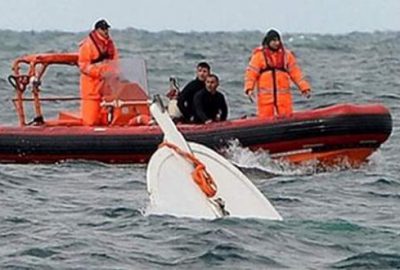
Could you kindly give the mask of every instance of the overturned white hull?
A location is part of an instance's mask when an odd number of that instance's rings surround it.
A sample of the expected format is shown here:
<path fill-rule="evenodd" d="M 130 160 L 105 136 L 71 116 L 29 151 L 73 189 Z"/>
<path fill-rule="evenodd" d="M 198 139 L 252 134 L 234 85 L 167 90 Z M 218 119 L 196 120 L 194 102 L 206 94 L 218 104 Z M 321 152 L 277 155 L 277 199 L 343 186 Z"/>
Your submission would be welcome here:
<path fill-rule="evenodd" d="M 222 217 L 226 215 L 221 210 L 219 205 L 214 202 L 219 198 L 224 202 L 225 206 L 224 210 L 228 212 L 230 217 L 247 218 L 256 218 L 278 220 L 283 219 L 263 194 L 251 183 L 249 179 L 235 167 L 215 152 L 201 145 L 194 143 L 188 143 L 191 149 L 197 158 L 205 164 L 208 172 L 212 175 L 217 187 L 217 194 L 212 198 L 208 198 L 197 185 L 192 178 L 191 173 L 193 170 L 193 166 L 183 158 L 170 149 L 165 147 L 159 149 L 151 159 L 149 164 L 147 178 L 148 191 L 150 195 L 150 206 L 147 213 L 164 215 L 167 214 L 182 217 L 203 218 L 210 219 Z"/>
<path fill-rule="evenodd" d="M 152 104 L 150 109 L 165 135 L 165 141 L 176 146 L 181 150 L 192 154 L 206 166 L 206 170 L 212 177 L 216 185 L 217 191 L 214 196 L 208 197 L 194 181 L 191 174 L 194 169 L 192 163 L 172 149 L 165 146 L 157 150 L 150 160 L 147 170 L 147 185 L 150 196 L 150 204 L 147 213 L 162 215 L 166 214 L 180 217 L 207 218 L 211 219 L 226 216 L 245 218 L 257 218 L 277 220 L 283 219 L 263 194 L 256 188 L 246 176 L 224 158 L 212 150 L 199 144 L 193 143 L 188 144 L 182 135 L 176 128 L 166 111 L 156 104 Z"/>

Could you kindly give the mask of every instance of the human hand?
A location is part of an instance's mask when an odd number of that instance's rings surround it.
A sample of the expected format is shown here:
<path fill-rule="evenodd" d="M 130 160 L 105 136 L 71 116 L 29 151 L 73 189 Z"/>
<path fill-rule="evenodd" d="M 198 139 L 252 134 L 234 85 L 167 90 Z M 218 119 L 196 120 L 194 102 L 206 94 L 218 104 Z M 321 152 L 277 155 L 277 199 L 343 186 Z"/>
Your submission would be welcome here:
<path fill-rule="evenodd" d="M 205 124 L 209 124 L 213 122 L 212 121 L 210 118 L 209 120 L 205 121 Z"/>
<path fill-rule="evenodd" d="M 255 97 L 253 89 L 246 89 L 245 92 L 249 99 L 251 103 L 254 103 L 254 99 Z"/>
<path fill-rule="evenodd" d="M 311 89 L 306 89 L 301 92 L 302 96 L 303 96 L 308 99 L 311 97 Z"/>
<path fill-rule="evenodd" d="M 175 89 L 170 89 L 166 95 L 168 98 L 168 99 L 172 100 L 173 99 L 177 99 L 178 95 L 178 91 Z"/>
<path fill-rule="evenodd" d="M 101 74 L 101 78 L 104 80 L 110 80 L 110 79 L 115 77 L 115 73 L 105 70 L 107 71 L 103 71 Z"/>

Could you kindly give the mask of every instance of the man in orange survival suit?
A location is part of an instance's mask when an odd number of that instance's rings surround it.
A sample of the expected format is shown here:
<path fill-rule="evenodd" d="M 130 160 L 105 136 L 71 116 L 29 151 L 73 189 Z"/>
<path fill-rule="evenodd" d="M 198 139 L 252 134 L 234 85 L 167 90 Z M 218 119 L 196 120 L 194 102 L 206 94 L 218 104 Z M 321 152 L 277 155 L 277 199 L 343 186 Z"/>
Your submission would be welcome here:
<path fill-rule="evenodd" d="M 109 31 L 110 25 L 104 20 L 100 20 L 95 23 L 94 30 L 90 32 L 89 36 L 81 42 L 79 50 L 79 57 L 78 62 L 81 73 L 80 85 L 81 91 L 81 113 L 84 125 L 96 125 L 103 123 L 100 111 L 101 89 L 103 83 L 106 76 L 112 72 L 115 67 L 115 62 L 113 66 L 110 61 L 118 59 L 118 53 L 113 41 L 112 40 L 109 35 Z"/>
<path fill-rule="evenodd" d="M 290 79 L 297 85 L 303 95 L 309 98 L 310 94 L 310 85 L 303 77 L 300 67 L 297 65 L 295 55 L 283 46 L 279 33 L 275 30 L 269 30 L 264 38 L 261 46 L 254 49 L 248 66 L 245 73 L 245 93 L 251 97 L 256 85 L 258 89 L 257 101 L 258 105 L 258 117 L 262 118 L 271 117 L 275 115 L 280 115 L 287 116 L 291 114 L 293 110 L 293 105 L 292 96 L 290 90 Z"/>

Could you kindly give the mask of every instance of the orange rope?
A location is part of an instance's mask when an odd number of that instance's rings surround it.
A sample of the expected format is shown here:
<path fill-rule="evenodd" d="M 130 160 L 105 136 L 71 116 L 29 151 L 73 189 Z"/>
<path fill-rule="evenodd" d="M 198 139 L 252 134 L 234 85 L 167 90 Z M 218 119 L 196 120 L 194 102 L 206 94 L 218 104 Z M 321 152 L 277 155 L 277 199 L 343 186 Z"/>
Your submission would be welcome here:
<path fill-rule="evenodd" d="M 211 175 L 207 171 L 205 165 L 191 153 L 183 151 L 177 146 L 173 144 L 167 142 L 163 142 L 158 146 L 161 147 L 165 146 L 173 150 L 180 155 L 193 164 L 195 170 L 191 174 L 193 179 L 207 197 L 212 197 L 217 193 L 217 188 L 215 183 Z"/>

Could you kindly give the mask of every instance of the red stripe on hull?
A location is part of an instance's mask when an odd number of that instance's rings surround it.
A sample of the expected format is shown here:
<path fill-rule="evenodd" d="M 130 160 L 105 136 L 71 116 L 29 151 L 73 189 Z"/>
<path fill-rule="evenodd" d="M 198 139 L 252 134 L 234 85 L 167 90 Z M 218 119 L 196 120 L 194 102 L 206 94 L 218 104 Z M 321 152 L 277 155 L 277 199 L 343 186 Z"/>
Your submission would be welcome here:
<path fill-rule="evenodd" d="M 91 154 L 83 154 L 75 155 L 71 154 L 65 155 L 56 155 L 52 154 L 40 155 L 33 154 L 21 155 L 8 155 L 0 155 L 0 163 L 5 163 L 26 164 L 30 163 L 45 164 L 49 164 L 71 160 L 81 160 L 102 162 L 106 163 L 115 164 L 124 164 L 147 163 L 149 160 L 151 155 L 132 154 L 122 155 L 114 155 L 116 154 L 109 155 L 105 154 L 101 155 Z"/>
<path fill-rule="evenodd" d="M 280 158 L 294 164 L 299 164 L 311 161 L 318 161 L 318 165 L 329 166 L 333 166 L 345 162 L 349 165 L 353 167 L 357 167 L 364 163 L 367 159 L 376 149 L 366 148 L 356 148 L 352 149 L 343 149 L 324 152 L 314 153 L 296 153 L 285 155 Z"/>

